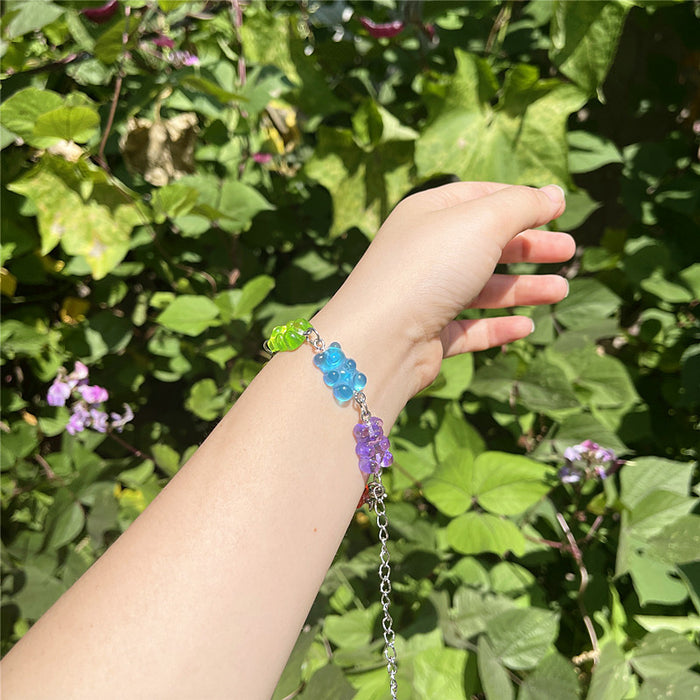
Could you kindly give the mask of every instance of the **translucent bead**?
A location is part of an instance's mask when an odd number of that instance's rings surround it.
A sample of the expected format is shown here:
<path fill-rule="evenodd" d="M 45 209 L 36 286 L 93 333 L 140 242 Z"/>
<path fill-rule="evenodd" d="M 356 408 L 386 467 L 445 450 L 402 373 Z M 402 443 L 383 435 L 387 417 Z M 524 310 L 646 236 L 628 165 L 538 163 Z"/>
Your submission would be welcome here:
<path fill-rule="evenodd" d="M 352 399 L 353 395 L 353 391 L 349 385 L 343 384 L 338 384 L 334 386 L 333 391 L 335 397 L 339 402 L 344 403 Z"/>

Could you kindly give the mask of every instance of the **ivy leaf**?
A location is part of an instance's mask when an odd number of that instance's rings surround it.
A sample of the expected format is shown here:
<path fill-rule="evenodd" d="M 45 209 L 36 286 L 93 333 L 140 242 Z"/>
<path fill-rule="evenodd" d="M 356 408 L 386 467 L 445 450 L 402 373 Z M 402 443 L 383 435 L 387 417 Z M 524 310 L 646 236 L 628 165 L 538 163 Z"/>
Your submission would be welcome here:
<path fill-rule="evenodd" d="M 552 182 L 567 186 L 569 182 L 567 163 L 566 122 L 568 115 L 584 103 L 585 97 L 576 87 L 553 80 L 538 80 L 535 68 L 518 66 L 510 69 L 504 85 L 502 98 L 495 108 L 490 105 L 495 79 L 487 62 L 460 50 L 455 50 L 457 70 L 446 90 L 447 97 L 417 141 L 415 158 L 419 176 L 425 178 L 446 173 L 453 173 L 463 180 L 481 180 L 542 186 Z"/>
<path fill-rule="evenodd" d="M 410 188 L 409 174 L 412 166 L 413 146 L 411 142 L 401 141 L 380 144 L 369 153 L 355 143 L 352 132 L 347 129 L 333 129 L 323 126 L 318 131 L 318 145 L 312 158 L 307 162 L 305 170 L 308 176 L 316 180 L 328 190 L 333 200 L 333 220 L 330 231 L 331 237 L 336 237 L 355 226 L 371 239 L 397 202 Z"/>
<path fill-rule="evenodd" d="M 477 644 L 477 658 L 480 680 L 487 700 L 511 700 L 515 697 L 513 687 L 506 670 L 502 665 L 486 637 L 481 635 Z"/>
<path fill-rule="evenodd" d="M 486 626 L 486 630 L 496 655 L 503 664 L 514 670 L 530 669 L 537 665 L 551 647 L 558 633 L 558 615 L 537 608 L 507 610 L 489 620 Z"/>
<path fill-rule="evenodd" d="M 219 308 L 212 300 L 205 296 L 199 295 L 182 295 L 175 298 L 161 314 L 156 319 L 159 324 L 180 333 L 191 336 L 197 336 L 209 328 L 218 325 Z"/>
<path fill-rule="evenodd" d="M 453 549 L 464 554 L 476 554 L 486 552 L 492 552 L 503 557 L 508 551 L 512 552 L 517 556 L 522 556 L 525 551 L 525 540 L 523 535 L 516 525 L 510 521 L 485 513 L 468 512 L 450 521 L 447 527 L 447 541 Z"/>
<path fill-rule="evenodd" d="M 552 45 L 550 52 L 550 58 L 561 71 L 590 95 L 595 93 L 604 80 L 615 53 L 630 4 L 616 1 L 607 2 L 568 2 L 561 0 L 555 0 L 551 27 Z"/>

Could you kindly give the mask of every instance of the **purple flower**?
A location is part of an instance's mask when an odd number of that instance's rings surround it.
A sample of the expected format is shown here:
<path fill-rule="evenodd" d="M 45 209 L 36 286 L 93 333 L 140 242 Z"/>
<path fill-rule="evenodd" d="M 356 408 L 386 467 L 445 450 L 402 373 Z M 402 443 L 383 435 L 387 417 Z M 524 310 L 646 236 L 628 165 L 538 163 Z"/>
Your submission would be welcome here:
<path fill-rule="evenodd" d="M 73 406 L 73 412 L 66 427 L 67 432 L 71 435 L 81 432 L 87 427 L 89 426 L 91 417 L 89 412 L 83 403 L 78 403 Z"/>
<path fill-rule="evenodd" d="M 585 440 L 579 444 L 566 448 L 563 455 L 566 463 L 559 471 L 559 477 L 563 483 L 574 483 L 584 479 L 605 479 L 609 474 L 608 467 L 612 467 L 610 474 L 619 465 L 614 451 L 602 447 L 591 440 Z"/>
<path fill-rule="evenodd" d="M 560 479 L 564 483 L 575 483 L 581 480 L 581 474 L 579 471 L 575 470 L 568 466 L 565 466 L 560 469 L 558 474 Z"/>
<path fill-rule="evenodd" d="M 47 394 L 47 401 L 50 406 L 64 406 L 71 394 L 71 389 L 70 385 L 62 381 L 60 377 L 57 377 L 50 387 Z"/>
<path fill-rule="evenodd" d="M 180 67 L 183 66 L 194 66 L 199 65 L 199 60 L 197 56 L 187 51 L 172 51 L 168 60 L 173 64 Z"/>
<path fill-rule="evenodd" d="M 93 404 L 102 403 L 108 400 L 109 394 L 105 388 L 95 385 L 83 385 L 77 388 L 81 396 L 88 404 Z"/>
<path fill-rule="evenodd" d="M 266 164 L 272 160 L 272 155 L 268 153 L 257 152 L 252 155 L 253 160 L 259 164 Z"/>
<path fill-rule="evenodd" d="M 115 412 L 110 414 L 111 423 L 111 427 L 119 432 L 122 432 L 124 425 L 134 419 L 134 414 L 131 408 L 128 404 L 123 404 L 124 412 L 123 416 Z"/>
<path fill-rule="evenodd" d="M 76 361 L 73 372 L 69 375 L 69 379 L 73 380 L 77 382 L 87 379 L 89 372 L 88 367 L 81 362 L 80 361 Z"/>
<path fill-rule="evenodd" d="M 95 430 L 101 433 L 107 432 L 108 426 L 108 414 L 105 412 L 94 408 L 90 410 L 91 427 Z"/>
<path fill-rule="evenodd" d="M 174 41 L 170 38 L 166 36 L 162 35 L 154 39 L 153 38 L 153 42 L 156 46 L 161 47 L 166 47 L 170 49 L 174 49 Z"/>

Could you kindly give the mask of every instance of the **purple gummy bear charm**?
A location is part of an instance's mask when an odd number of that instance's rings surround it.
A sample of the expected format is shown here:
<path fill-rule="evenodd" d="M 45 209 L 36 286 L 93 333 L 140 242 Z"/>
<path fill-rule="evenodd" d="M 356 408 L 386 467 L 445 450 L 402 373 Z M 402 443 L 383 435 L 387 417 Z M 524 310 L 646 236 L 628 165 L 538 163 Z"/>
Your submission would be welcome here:
<path fill-rule="evenodd" d="M 357 442 L 356 453 L 359 459 L 359 467 L 362 472 L 368 474 L 378 474 L 382 468 L 390 466 L 393 462 L 393 456 L 390 450 L 390 442 L 383 432 L 383 423 L 381 419 L 373 416 L 366 422 L 361 422 L 355 425 L 353 433 Z"/>

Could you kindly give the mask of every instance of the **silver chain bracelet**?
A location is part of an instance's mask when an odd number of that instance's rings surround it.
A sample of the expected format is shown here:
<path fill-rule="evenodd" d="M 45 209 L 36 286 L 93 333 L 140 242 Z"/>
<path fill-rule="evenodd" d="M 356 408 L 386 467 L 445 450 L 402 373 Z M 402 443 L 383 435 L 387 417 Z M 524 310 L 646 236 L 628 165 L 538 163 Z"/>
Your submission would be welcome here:
<path fill-rule="evenodd" d="M 359 410 L 361 422 L 356 425 L 353 431 L 357 443 L 356 450 L 361 471 L 369 475 L 365 491 L 358 507 L 365 503 L 375 512 L 380 544 L 380 563 L 378 567 L 380 598 L 383 613 L 382 622 L 385 658 L 392 700 L 397 700 L 397 657 L 393 621 L 390 611 L 392 585 L 391 578 L 390 556 L 387 545 L 389 539 L 388 522 L 385 505 L 386 493 L 381 476 L 382 470 L 392 464 L 393 459 L 388 438 L 384 435 L 381 420 L 371 414 L 363 389 L 366 383 L 366 377 L 358 372 L 354 360 L 347 358 L 338 343 L 326 344 L 316 329 L 306 319 L 298 319 L 285 325 L 274 328 L 269 339 L 262 345 L 266 352 L 273 354 L 277 352 L 295 350 L 307 341 L 315 351 L 314 364 L 324 375 L 324 381 L 333 391 L 334 396 L 341 405 L 353 400 Z"/>

